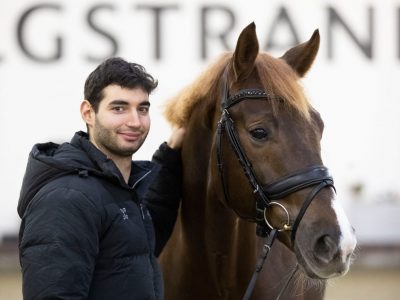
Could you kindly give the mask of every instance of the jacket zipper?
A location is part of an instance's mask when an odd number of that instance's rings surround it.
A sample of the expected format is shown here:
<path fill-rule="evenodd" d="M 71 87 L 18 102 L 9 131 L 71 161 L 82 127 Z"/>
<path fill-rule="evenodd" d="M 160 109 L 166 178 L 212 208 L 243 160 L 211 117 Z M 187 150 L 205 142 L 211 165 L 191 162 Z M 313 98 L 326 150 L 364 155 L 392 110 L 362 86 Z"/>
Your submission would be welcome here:
<path fill-rule="evenodd" d="M 134 189 L 140 181 L 141 181 L 150 174 L 152 170 L 150 170 L 141 177 L 132 185 L 132 189 Z M 145 220 L 144 208 L 142 203 L 140 200 L 139 204 L 141 215 L 143 220 Z"/>
<path fill-rule="evenodd" d="M 146 177 L 153 171 L 151 170 L 150 170 L 146 173 L 140 178 L 132 185 L 132 189 L 134 189 L 140 181 L 141 181 Z"/>

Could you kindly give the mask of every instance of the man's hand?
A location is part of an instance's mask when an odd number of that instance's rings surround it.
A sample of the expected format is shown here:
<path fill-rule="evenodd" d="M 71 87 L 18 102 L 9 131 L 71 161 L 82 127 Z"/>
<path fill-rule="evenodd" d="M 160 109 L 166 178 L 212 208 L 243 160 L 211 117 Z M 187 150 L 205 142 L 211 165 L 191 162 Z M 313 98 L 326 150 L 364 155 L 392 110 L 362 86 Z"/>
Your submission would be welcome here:
<path fill-rule="evenodd" d="M 172 133 L 167 143 L 170 148 L 175 149 L 180 149 L 182 146 L 186 130 L 185 128 L 175 128 Z"/>

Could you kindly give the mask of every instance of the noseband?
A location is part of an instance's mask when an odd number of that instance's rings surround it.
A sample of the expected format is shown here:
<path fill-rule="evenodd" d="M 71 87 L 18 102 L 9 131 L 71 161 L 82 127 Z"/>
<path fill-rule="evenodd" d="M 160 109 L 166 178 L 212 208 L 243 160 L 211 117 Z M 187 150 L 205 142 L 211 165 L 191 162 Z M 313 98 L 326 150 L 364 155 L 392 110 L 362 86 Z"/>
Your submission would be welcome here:
<path fill-rule="evenodd" d="M 231 96 L 229 95 L 227 75 L 228 69 L 227 67 L 223 76 L 223 92 L 221 102 L 221 117 L 218 123 L 216 142 L 217 162 L 222 184 L 225 200 L 229 203 L 229 195 L 227 185 L 224 176 L 224 171 L 222 147 L 222 136 L 226 134 L 234 152 L 249 182 L 255 196 L 256 212 L 256 217 L 249 220 L 257 222 L 257 235 L 267 238 L 261 256 L 258 260 L 255 273 L 254 273 L 243 299 L 248 299 L 250 296 L 259 272 L 261 271 L 263 263 L 278 232 L 291 230 L 291 239 L 292 245 L 294 245 L 297 229 L 308 207 L 317 194 L 325 187 L 331 187 L 335 189 L 332 177 L 326 167 L 318 165 L 312 166 L 294 174 L 282 178 L 272 183 L 265 186 L 261 185 L 255 174 L 254 170 L 242 146 L 229 111 L 231 107 L 244 100 L 266 100 L 268 101 L 279 100 L 263 90 L 259 89 L 243 89 Z M 305 199 L 295 221 L 291 225 L 289 212 L 282 204 L 277 201 L 291 194 L 309 187 L 314 187 Z M 287 219 L 285 224 L 280 228 L 273 227 L 268 220 L 266 215 L 268 208 L 273 206 L 277 206 L 285 212 Z M 281 291 L 277 299 L 279 299 L 289 282 L 291 276 Z"/>

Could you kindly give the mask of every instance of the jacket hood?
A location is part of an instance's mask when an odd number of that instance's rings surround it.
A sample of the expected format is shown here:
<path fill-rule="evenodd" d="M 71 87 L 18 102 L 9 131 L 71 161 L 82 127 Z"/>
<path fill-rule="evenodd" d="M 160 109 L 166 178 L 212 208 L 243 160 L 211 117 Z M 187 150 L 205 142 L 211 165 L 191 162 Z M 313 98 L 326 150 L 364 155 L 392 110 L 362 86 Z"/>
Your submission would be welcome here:
<path fill-rule="evenodd" d="M 113 162 L 109 159 L 90 142 L 86 133 L 82 132 L 77 132 L 72 139 L 70 143 L 57 144 L 52 142 L 35 144 L 30 152 L 26 169 L 22 184 L 18 206 L 18 215 L 22 218 L 27 207 L 31 200 L 42 187 L 51 181 L 63 176 L 74 174 L 87 176 L 88 174 L 103 177 L 127 187 L 119 171 Z"/>

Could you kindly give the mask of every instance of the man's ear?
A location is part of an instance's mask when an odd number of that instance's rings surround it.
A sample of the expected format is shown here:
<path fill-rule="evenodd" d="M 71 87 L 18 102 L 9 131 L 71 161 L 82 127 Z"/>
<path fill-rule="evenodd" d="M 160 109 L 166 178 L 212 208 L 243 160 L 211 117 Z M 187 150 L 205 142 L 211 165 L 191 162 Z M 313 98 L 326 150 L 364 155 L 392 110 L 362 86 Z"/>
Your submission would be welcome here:
<path fill-rule="evenodd" d="M 80 106 L 81 117 L 88 127 L 90 127 L 93 125 L 95 117 L 95 113 L 93 108 L 92 106 L 88 100 L 83 100 Z"/>

